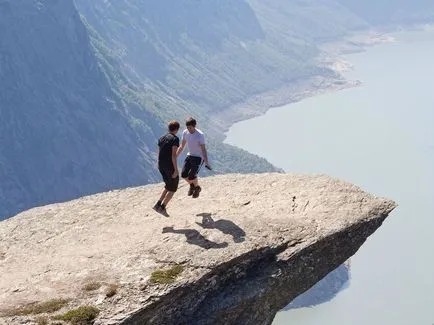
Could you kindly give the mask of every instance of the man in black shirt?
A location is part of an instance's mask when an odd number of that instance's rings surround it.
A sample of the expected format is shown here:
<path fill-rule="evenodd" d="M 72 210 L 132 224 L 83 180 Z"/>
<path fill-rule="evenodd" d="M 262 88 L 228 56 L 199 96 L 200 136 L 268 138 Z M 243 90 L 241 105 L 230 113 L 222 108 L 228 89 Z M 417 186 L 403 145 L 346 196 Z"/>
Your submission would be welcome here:
<path fill-rule="evenodd" d="M 167 205 L 177 190 L 178 189 L 179 179 L 177 163 L 177 151 L 180 143 L 179 139 L 176 135 L 181 125 L 176 121 L 170 121 L 168 124 L 168 133 L 161 137 L 158 142 L 159 151 L 158 154 L 158 168 L 165 184 L 165 188 L 160 198 L 153 208 L 158 212 L 168 216 L 166 209 Z"/>

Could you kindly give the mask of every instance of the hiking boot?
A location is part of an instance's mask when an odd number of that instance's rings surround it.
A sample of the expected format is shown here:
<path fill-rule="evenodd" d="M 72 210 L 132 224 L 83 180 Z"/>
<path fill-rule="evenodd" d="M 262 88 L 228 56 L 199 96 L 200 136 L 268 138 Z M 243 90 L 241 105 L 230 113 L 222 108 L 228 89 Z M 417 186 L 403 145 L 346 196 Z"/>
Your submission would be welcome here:
<path fill-rule="evenodd" d="M 188 196 L 192 196 L 194 192 L 195 187 L 193 187 L 195 186 L 191 184 L 189 189 L 188 192 Z"/>
<path fill-rule="evenodd" d="M 195 187 L 192 195 L 193 198 L 198 198 L 199 196 L 200 191 L 201 193 L 201 188 L 202 187 L 199 186 Z"/>
<path fill-rule="evenodd" d="M 169 213 L 168 215 L 166 208 L 161 206 L 160 205 L 158 212 L 163 215 L 167 217 L 169 217 Z"/>
<path fill-rule="evenodd" d="M 157 202 L 153 207 L 153 208 L 156 212 L 160 212 L 161 205 Z"/>

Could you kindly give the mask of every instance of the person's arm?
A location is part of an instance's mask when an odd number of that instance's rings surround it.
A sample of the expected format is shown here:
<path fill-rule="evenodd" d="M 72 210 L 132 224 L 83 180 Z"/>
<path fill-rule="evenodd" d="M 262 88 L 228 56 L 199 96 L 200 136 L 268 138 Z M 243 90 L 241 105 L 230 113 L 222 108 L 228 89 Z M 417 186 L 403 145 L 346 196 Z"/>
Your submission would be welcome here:
<path fill-rule="evenodd" d="M 204 160 L 205 167 L 210 168 L 208 169 L 212 169 L 209 163 L 207 153 L 206 147 L 204 143 L 202 144 L 200 144 L 202 152 L 202 153 Z"/>
<path fill-rule="evenodd" d="M 208 159 L 207 152 L 205 144 L 200 144 L 202 152 L 202 153 L 204 160 L 205 165 L 209 165 Z"/>
<path fill-rule="evenodd" d="M 173 147 L 172 145 L 172 162 L 174 169 L 174 173 L 172 174 L 172 178 L 176 178 L 178 175 L 177 158 L 177 152 L 179 148 L 179 147 L 174 145 Z"/>
<path fill-rule="evenodd" d="M 202 156 L 204 160 L 205 167 L 206 167 L 209 169 L 211 169 L 211 167 L 209 163 L 207 152 L 205 144 L 205 137 L 203 133 L 201 133 L 199 139 L 199 144 L 202 152 Z"/>
<path fill-rule="evenodd" d="M 199 144 L 201 148 L 202 154 L 202 156 L 204 160 L 205 167 L 211 169 L 211 167 L 209 163 L 208 158 L 207 152 L 205 144 L 205 138 L 203 134 L 202 133 L 199 139 Z"/>
<path fill-rule="evenodd" d="M 176 153 L 177 156 L 181 155 L 181 154 L 183 151 L 186 145 L 186 139 L 183 137 L 181 144 L 181 145 L 178 149 Z"/>

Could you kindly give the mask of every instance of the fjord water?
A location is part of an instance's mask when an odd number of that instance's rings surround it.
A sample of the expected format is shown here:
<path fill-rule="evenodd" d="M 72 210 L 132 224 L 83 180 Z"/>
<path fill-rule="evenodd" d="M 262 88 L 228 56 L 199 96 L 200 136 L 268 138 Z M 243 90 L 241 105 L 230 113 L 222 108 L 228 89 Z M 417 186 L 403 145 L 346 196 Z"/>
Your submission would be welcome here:
<path fill-rule="evenodd" d="M 226 142 L 267 158 L 271 162 L 291 173 L 324 173 L 353 183 L 373 194 L 394 199 L 399 205 L 375 234 L 374 233 L 351 260 L 351 279 L 348 287 L 330 301 L 312 308 L 303 308 L 279 312 L 273 325 L 434 325 L 434 56 L 434 31 L 400 33 L 395 35 L 397 42 L 372 47 L 363 53 L 349 55 L 344 58 L 354 64 L 355 70 L 345 74 L 347 78 L 360 80 L 364 83 L 359 87 L 313 97 L 294 104 L 272 109 L 263 116 L 235 124 L 228 132 Z"/>

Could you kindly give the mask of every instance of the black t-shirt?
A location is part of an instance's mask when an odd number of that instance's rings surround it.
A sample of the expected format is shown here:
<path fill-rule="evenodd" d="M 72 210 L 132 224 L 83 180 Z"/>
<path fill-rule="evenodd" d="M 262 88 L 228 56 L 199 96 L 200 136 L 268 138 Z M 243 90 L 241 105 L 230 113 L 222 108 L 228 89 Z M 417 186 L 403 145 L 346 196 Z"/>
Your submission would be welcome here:
<path fill-rule="evenodd" d="M 179 142 L 180 142 L 178 137 L 170 133 L 167 133 L 167 134 L 161 137 L 158 142 L 158 145 L 160 149 L 159 152 L 158 162 L 159 166 L 164 168 L 173 169 L 172 156 L 172 147 L 175 146 L 179 147 Z"/>

